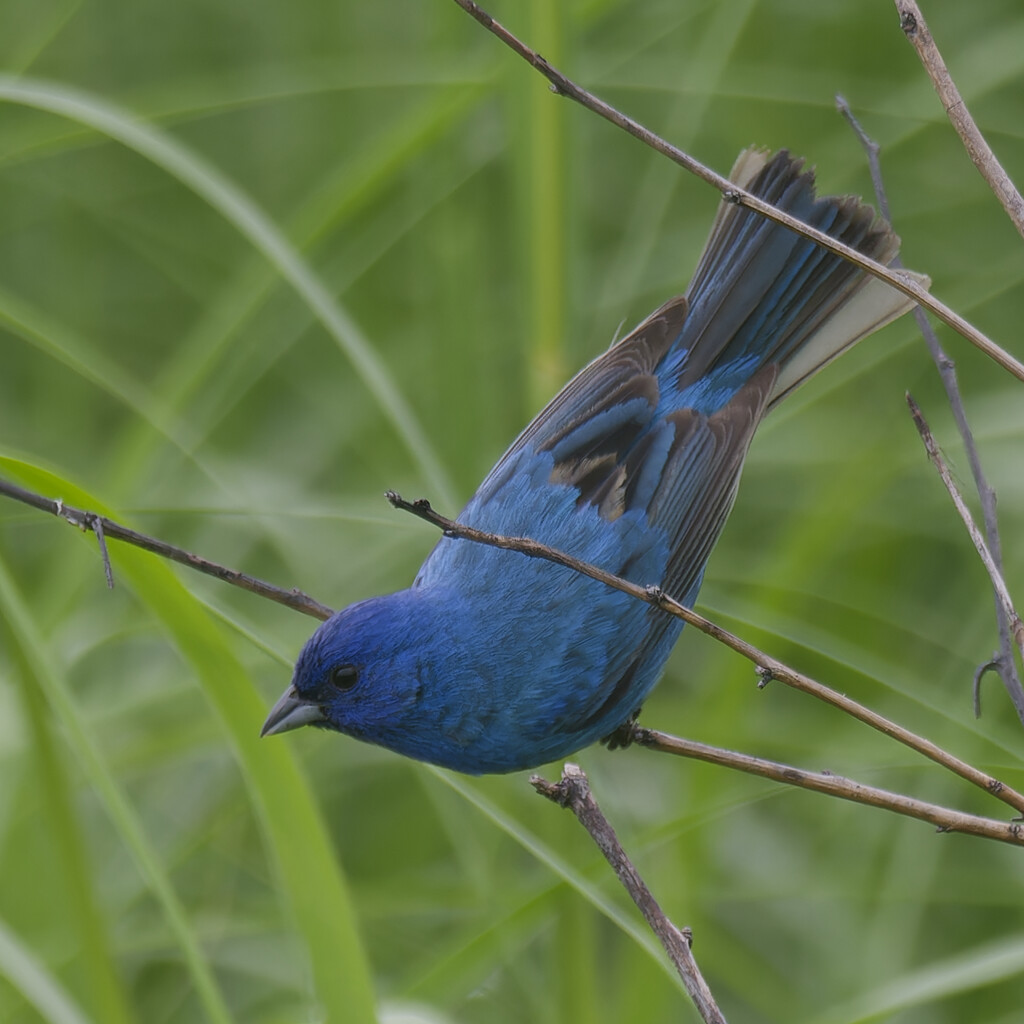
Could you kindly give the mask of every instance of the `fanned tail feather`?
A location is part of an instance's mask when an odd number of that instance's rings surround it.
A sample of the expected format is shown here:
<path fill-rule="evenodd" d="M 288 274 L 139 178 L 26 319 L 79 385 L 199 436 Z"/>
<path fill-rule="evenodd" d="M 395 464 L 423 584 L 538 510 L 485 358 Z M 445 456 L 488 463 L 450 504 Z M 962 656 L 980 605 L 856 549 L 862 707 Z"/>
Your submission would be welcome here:
<path fill-rule="evenodd" d="M 764 365 L 775 364 L 779 370 L 768 400 L 769 407 L 863 337 L 906 312 L 914 303 L 900 292 L 812 242 L 742 207 L 723 201 L 687 294 L 689 313 L 679 345 L 689 351 L 678 382 L 679 389 L 731 365 L 746 364 L 749 373 Z M 856 196 L 815 198 L 813 172 L 783 150 L 770 158 L 762 150 L 748 149 L 737 159 L 730 176 L 739 186 L 887 266 L 898 253 L 899 239 L 886 222 Z M 927 277 L 911 275 L 927 287 Z"/>

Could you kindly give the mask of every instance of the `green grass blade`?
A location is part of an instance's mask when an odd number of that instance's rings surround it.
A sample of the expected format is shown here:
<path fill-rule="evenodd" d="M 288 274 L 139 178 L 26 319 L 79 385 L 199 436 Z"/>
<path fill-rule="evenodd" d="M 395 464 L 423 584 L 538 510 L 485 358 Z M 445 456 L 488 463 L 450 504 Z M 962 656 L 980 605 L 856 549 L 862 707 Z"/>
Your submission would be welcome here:
<path fill-rule="evenodd" d="M 187 455 L 194 445 L 184 425 L 169 414 L 165 405 L 149 388 L 135 380 L 107 358 L 100 349 L 7 289 L 0 288 L 0 324 L 39 350 L 68 368 L 131 410 L 158 435 Z"/>
<path fill-rule="evenodd" d="M 1017 938 L 1012 940 L 1003 940 L 972 948 L 960 955 L 911 971 L 868 992 L 855 1002 L 836 1009 L 820 1018 L 820 1024 L 866 1024 L 870 1021 L 888 1020 L 901 1011 L 930 1004 L 975 990 L 1002 980 L 1021 976 L 1024 972 L 1024 939 Z"/>
<path fill-rule="evenodd" d="M 124 1024 L 134 1017 L 128 1005 L 124 986 L 111 953 L 111 944 L 99 904 L 100 899 L 91 882 L 91 866 L 72 796 L 72 788 L 53 736 L 42 684 L 15 633 L 9 639 L 29 728 L 35 765 L 34 775 L 61 867 L 61 881 L 67 894 L 66 926 L 79 935 L 79 945 L 92 992 L 96 1017 L 107 1024 Z"/>
<path fill-rule="evenodd" d="M 37 679 L 67 735 L 70 745 L 161 907 L 169 927 L 174 935 L 207 1017 L 214 1024 L 230 1024 L 231 1016 L 186 914 L 138 816 L 115 778 L 78 711 L 60 671 L 51 661 L 47 646 L 16 589 L 5 563 L 0 560 L 0 605 L 28 660 L 34 667 Z M 19 474 L 9 460 L 3 459 L 4 468 L 32 485 L 39 482 L 32 473 Z M 50 478 L 45 481 L 50 487 L 68 491 L 65 482 Z"/>
<path fill-rule="evenodd" d="M 90 1020 L 74 1002 L 59 982 L 46 968 L 36 955 L 26 948 L 4 922 L 0 921 L 0 971 L 22 994 L 48 1024 L 90 1024 Z"/>
<path fill-rule="evenodd" d="M 278 866 L 280 889 L 308 947 L 317 999 L 327 1019 L 362 1024 L 376 1020 L 371 974 L 356 926 L 347 887 L 310 786 L 286 743 L 260 743 L 259 734 L 267 706 L 228 645 L 223 633 L 199 601 L 192 597 L 166 564 L 157 558 L 119 544 L 112 552 L 116 575 L 128 578 L 136 593 L 152 610 L 197 675 L 230 740 L 263 825 L 269 847 Z M 99 511 L 99 501 L 63 480 L 10 459 L 0 458 L 0 465 L 7 474 L 44 493 L 61 493 L 65 500 Z"/>
<path fill-rule="evenodd" d="M 238 186 L 187 146 L 133 117 L 128 111 L 86 92 L 55 83 L 0 74 L 0 99 L 54 113 L 89 127 L 131 149 L 156 164 L 207 202 L 251 242 L 296 290 L 350 360 L 433 488 L 446 505 L 455 506 L 454 488 L 413 411 L 367 339 L 272 220 Z"/>

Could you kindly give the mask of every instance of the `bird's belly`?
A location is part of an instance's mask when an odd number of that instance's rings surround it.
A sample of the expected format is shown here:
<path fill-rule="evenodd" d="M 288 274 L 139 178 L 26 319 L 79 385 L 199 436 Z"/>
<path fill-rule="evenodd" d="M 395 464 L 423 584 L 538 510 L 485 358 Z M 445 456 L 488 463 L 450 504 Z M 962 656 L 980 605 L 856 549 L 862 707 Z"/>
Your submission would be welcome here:
<path fill-rule="evenodd" d="M 564 568 L 544 563 L 529 582 L 518 588 L 506 586 L 489 601 L 457 602 L 460 607 L 472 606 L 475 620 L 471 625 L 463 618 L 445 646 L 444 665 L 437 668 L 439 683 L 459 698 L 444 702 L 445 712 L 438 724 L 450 756 L 448 766 L 471 772 L 504 772 L 532 767 L 567 755 L 609 734 L 638 709 L 657 680 L 682 624 L 631 597 Z"/>

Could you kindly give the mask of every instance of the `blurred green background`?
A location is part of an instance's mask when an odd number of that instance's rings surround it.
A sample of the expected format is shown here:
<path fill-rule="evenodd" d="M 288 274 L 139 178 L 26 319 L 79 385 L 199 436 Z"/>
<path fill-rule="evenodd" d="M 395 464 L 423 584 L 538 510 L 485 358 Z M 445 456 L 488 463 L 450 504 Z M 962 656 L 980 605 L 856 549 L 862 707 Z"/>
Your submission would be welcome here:
<path fill-rule="evenodd" d="M 384 504 L 388 487 L 453 513 L 540 404 L 617 333 L 685 286 L 717 205 L 714 192 L 595 117 L 551 95 L 542 80 L 449 2 L 4 0 L 0 27 L 0 473 L 334 605 L 406 585 L 436 535 Z M 107 593 L 94 540 L 9 501 L 0 511 L 0 1020 L 69 1022 L 317 1021 L 540 1022 L 697 1019 L 655 945 L 576 822 L 535 797 L 524 775 L 467 780 L 313 730 L 259 743 L 255 734 L 313 620 L 115 545 L 116 590 Z M 578 755 L 606 812 L 669 915 L 694 929 L 698 958 L 730 1021 L 1012 1024 L 1024 1013 L 1024 867 L 1019 849 L 934 832 L 923 824 L 665 756 L 592 748 Z M 970 477 L 933 367 L 909 317 L 859 347 L 775 412 L 754 442 L 738 504 L 710 566 L 700 608 L 744 636 L 1021 788 L 1024 733 L 996 681 L 985 680 L 983 719 L 971 717 L 970 677 L 996 645 L 989 585 L 906 414 L 904 391 L 915 393 L 961 479 Z M 746 144 L 791 148 L 817 165 L 822 191 L 868 193 L 866 162 L 832 100 L 841 91 L 879 142 L 906 262 L 933 275 L 935 293 L 1022 357 L 1023 244 L 964 155 L 887 2 L 784 0 L 500 0 L 492 11 L 580 81 L 722 172 Z M 776 684 L 758 693 L 750 664 L 689 631 L 643 715 L 647 725 L 999 817 L 1007 808 L 844 717 Z M 933 0 L 925 14 L 964 95 L 1012 175 L 1024 180 L 1024 9 L 1018 0 Z M 1020 385 L 944 329 L 1000 509 L 1009 584 L 1024 600 L 1024 398 Z"/>

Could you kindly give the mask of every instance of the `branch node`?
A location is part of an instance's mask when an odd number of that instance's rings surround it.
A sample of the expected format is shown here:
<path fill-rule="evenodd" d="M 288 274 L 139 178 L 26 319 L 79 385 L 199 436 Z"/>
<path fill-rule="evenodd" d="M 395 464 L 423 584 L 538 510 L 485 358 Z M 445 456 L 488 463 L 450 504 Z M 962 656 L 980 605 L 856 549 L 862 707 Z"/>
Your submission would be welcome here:
<path fill-rule="evenodd" d="M 655 745 L 654 731 L 635 722 L 631 722 L 631 743 L 641 746 L 647 747 L 651 747 Z"/>
<path fill-rule="evenodd" d="M 558 783 L 551 782 L 538 775 L 531 776 L 530 783 L 538 794 L 550 800 L 563 808 L 573 808 L 581 804 L 589 793 L 589 785 L 585 774 L 577 764 L 566 763 L 563 768 L 562 777 Z"/>
<path fill-rule="evenodd" d="M 766 688 L 768 684 L 776 678 L 774 669 L 768 666 L 762 665 L 757 665 L 755 671 L 758 679 L 757 686 L 759 690 Z"/>
<path fill-rule="evenodd" d="M 880 154 L 881 145 L 868 135 L 859 122 L 845 97 L 837 93 L 835 97 L 836 108 L 847 121 L 857 136 L 862 146 L 867 152 L 871 160 L 877 161 Z M 881 214 L 888 219 L 884 209 L 880 209 Z M 878 197 L 880 207 L 882 207 L 881 197 Z"/>
<path fill-rule="evenodd" d="M 559 785 L 559 784 L 551 782 L 540 775 L 535 774 L 530 776 L 529 782 L 538 794 L 548 799 L 564 808 L 566 806 L 564 800 L 564 794 Z"/>
<path fill-rule="evenodd" d="M 476 3 L 471 0 L 467 0 L 464 6 L 468 12 L 482 24 L 486 27 L 492 26 L 495 20 Z"/>
<path fill-rule="evenodd" d="M 744 197 L 742 192 L 732 189 L 728 189 L 722 192 L 722 199 L 726 202 L 735 205 L 742 205 L 743 203 Z"/>
<path fill-rule="evenodd" d="M 95 514 L 88 511 L 84 511 L 64 504 L 62 499 L 57 499 L 55 514 L 66 522 L 84 532 L 90 532 L 92 528 L 90 521 Z"/>

